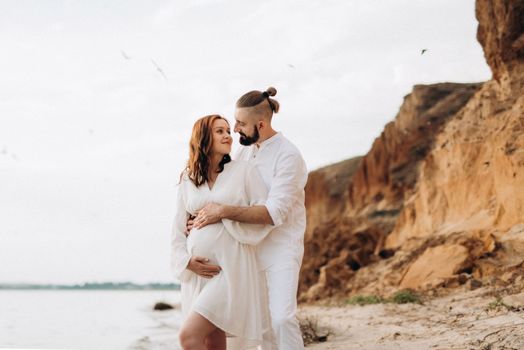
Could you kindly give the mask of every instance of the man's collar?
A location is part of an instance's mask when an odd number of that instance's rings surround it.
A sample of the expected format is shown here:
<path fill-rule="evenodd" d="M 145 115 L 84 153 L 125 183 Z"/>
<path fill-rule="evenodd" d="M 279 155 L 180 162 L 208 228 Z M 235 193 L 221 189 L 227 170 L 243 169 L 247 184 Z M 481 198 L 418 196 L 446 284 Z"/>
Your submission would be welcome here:
<path fill-rule="evenodd" d="M 269 145 L 277 140 L 282 137 L 282 133 L 280 132 L 278 132 L 269 138 L 263 141 L 259 144 L 260 143 L 255 143 L 255 147 L 256 147 L 259 149 L 268 145 Z"/>

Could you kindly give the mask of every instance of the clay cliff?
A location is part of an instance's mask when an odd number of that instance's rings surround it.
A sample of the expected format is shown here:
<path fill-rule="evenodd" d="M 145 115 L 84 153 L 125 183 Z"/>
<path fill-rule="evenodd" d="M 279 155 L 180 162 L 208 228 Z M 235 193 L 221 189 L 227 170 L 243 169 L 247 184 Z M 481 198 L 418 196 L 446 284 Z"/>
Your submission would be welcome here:
<path fill-rule="evenodd" d="M 524 0 L 476 0 L 476 15 L 479 23 L 477 36 L 494 77 L 486 83 L 470 84 L 445 83 L 426 86 L 419 85 L 408 95 L 394 120 L 387 125 L 364 157 L 350 160 L 311 172 L 306 189 L 308 224 L 305 239 L 305 253 L 299 289 L 300 300 L 309 301 L 327 297 L 367 293 L 386 295 L 403 288 L 430 290 L 439 287 L 454 287 L 464 284 L 473 286 L 484 283 L 509 284 L 523 275 L 524 253 Z"/>

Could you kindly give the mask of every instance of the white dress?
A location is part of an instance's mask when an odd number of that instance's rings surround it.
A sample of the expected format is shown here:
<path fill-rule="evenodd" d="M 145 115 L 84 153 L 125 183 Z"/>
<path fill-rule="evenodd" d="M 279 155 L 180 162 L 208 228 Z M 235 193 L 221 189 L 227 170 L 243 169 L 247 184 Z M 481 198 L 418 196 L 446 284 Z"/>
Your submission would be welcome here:
<path fill-rule="evenodd" d="M 206 204 L 210 202 L 238 206 L 264 205 L 267 195 L 267 188 L 256 169 L 247 162 L 231 161 L 218 176 L 211 190 L 206 183 L 198 187 L 184 175 L 178 189 L 177 202 L 177 209 L 172 235 L 172 269 L 174 274 L 181 282 L 181 302 L 184 319 L 192 310 L 198 313 L 228 334 L 227 349 L 247 349 L 259 346 L 263 349 L 273 349 L 273 338 L 270 321 L 265 276 L 258 266 L 256 254 L 256 245 L 265 238 L 273 227 L 269 225 L 245 224 L 225 219 L 218 223 L 207 226 L 201 229 L 192 229 L 187 239 L 184 232 L 189 213 L 193 215 Z M 221 273 L 210 279 L 201 277 L 186 268 L 191 256 L 207 257 L 210 263 L 221 266 Z"/>

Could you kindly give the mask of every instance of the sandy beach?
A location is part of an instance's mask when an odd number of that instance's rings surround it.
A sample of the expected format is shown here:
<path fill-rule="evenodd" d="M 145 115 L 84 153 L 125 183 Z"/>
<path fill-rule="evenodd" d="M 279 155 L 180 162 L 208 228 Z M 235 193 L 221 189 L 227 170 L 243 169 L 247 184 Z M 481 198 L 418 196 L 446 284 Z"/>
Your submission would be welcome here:
<path fill-rule="evenodd" d="M 328 329 L 333 333 L 326 342 L 310 344 L 309 349 L 337 350 L 348 349 L 385 350 L 400 349 L 407 350 L 414 349 L 524 349 L 524 294 L 508 295 L 497 301 L 497 295 L 505 292 L 487 287 L 472 291 L 460 292 L 441 297 L 426 300 L 421 304 L 405 304 L 345 305 L 331 306 L 313 305 L 301 306 L 299 315 L 301 319 L 309 318 L 317 321 L 318 327 Z"/>

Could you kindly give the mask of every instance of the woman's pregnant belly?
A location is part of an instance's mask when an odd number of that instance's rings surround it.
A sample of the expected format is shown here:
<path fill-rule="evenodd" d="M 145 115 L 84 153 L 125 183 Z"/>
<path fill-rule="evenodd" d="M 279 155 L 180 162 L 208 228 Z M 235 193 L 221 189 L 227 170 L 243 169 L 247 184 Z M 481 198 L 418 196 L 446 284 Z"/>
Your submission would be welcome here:
<path fill-rule="evenodd" d="M 224 230 L 224 225 L 221 222 L 206 226 L 200 229 L 193 229 L 191 230 L 187 240 L 187 246 L 189 253 L 193 256 L 204 257 L 209 259 L 211 264 L 218 264 L 216 253 L 217 249 L 221 249 L 222 245 L 220 241 Z"/>

